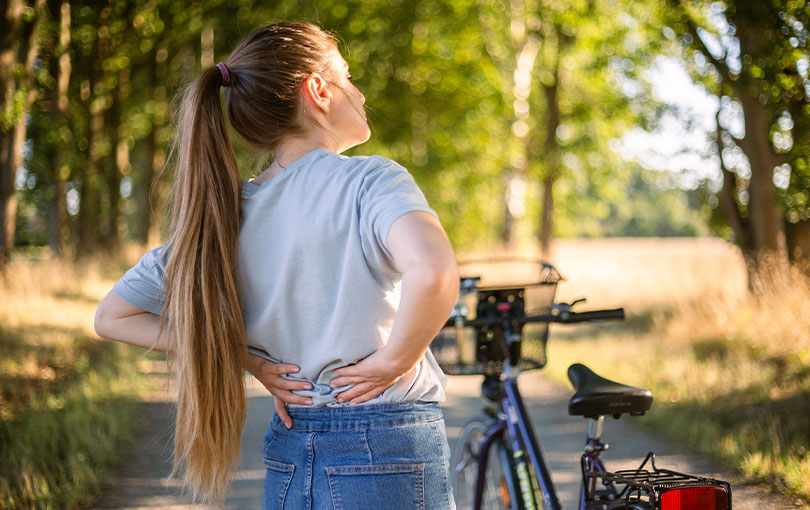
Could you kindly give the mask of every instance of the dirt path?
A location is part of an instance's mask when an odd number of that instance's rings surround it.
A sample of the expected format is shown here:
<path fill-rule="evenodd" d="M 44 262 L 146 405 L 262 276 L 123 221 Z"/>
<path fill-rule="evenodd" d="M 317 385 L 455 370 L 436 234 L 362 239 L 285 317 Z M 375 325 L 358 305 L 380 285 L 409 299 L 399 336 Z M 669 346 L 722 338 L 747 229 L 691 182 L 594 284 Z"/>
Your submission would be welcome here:
<path fill-rule="evenodd" d="M 108 510 L 172 510 L 203 509 L 183 496 L 176 481 L 166 479 L 170 469 L 172 446 L 169 430 L 172 417 L 168 399 L 164 398 L 143 404 L 141 438 L 116 475 L 109 493 L 92 508 Z M 537 371 L 521 376 L 521 390 L 530 409 L 565 509 L 576 509 L 579 485 L 578 465 L 586 430 L 586 420 L 567 416 L 568 390 L 551 383 Z M 658 466 L 717 477 L 733 482 L 734 510 L 782 510 L 802 508 L 798 503 L 781 496 L 770 494 L 767 487 L 745 484 L 736 476 L 696 456 L 683 453 L 681 448 L 656 438 L 632 425 L 632 419 L 609 420 L 605 424 L 605 438 L 611 446 L 604 456 L 609 469 L 633 468 L 649 450 L 656 451 Z M 264 471 L 261 456 L 261 441 L 266 425 L 272 417 L 273 401 L 259 385 L 253 385 L 250 390 L 248 421 L 242 443 L 242 464 L 236 475 L 227 503 L 228 509 L 260 509 Z M 450 377 L 447 402 L 443 405 L 450 444 L 453 448 L 466 420 L 480 409 L 480 377 Z"/>

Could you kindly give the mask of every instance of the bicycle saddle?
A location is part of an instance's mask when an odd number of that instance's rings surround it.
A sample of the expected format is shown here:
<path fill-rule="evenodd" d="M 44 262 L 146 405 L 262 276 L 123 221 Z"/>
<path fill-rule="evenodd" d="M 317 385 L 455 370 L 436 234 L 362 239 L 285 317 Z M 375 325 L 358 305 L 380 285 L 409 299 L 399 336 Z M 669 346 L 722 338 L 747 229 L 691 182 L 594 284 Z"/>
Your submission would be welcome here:
<path fill-rule="evenodd" d="M 647 390 L 611 381 L 600 376 L 582 364 L 577 363 L 570 366 L 568 370 L 568 376 L 576 392 L 570 399 L 568 409 L 570 415 L 594 418 L 600 416 L 611 415 L 616 418 L 625 413 L 636 414 L 642 414 L 650 408 L 653 398 L 651 392 Z"/>

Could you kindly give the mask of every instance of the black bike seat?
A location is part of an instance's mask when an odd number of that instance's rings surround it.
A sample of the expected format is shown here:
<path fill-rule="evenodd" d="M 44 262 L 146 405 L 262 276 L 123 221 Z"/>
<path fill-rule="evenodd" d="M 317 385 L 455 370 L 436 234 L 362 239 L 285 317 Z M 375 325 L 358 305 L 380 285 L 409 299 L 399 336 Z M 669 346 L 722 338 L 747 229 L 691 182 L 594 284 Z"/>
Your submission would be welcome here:
<path fill-rule="evenodd" d="M 568 370 L 568 376 L 576 391 L 569 402 L 568 410 L 570 415 L 594 418 L 600 416 L 611 415 L 617 418 L 623 413 L 642 414 L 650 408 L 653 398 L 651 392 L 644 389 L 622 384 L 603 378 L 582 364 L 577 363 L 570 366 Z"/>

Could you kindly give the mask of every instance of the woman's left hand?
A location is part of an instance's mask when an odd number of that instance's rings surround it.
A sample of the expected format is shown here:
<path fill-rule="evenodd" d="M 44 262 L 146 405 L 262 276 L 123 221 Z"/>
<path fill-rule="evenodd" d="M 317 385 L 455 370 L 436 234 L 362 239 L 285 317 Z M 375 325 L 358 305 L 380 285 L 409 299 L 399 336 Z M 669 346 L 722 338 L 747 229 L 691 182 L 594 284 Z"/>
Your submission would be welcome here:
<path fill-rule="evenodd" d="M 386 358 L 386 350 L 383 348 L 355 364 L 339 368 L 335 372 L 337 377 L 330 382 L 330 387 L 335 388 L 352 384 L 351 388 L 337 395 L 337 401 L 341 403 L 347 402 L 351 405 L 363 403 L 378 396 L 404 376 L 415 370 L 415 366 L 409 369 L 403 369 Z"/>

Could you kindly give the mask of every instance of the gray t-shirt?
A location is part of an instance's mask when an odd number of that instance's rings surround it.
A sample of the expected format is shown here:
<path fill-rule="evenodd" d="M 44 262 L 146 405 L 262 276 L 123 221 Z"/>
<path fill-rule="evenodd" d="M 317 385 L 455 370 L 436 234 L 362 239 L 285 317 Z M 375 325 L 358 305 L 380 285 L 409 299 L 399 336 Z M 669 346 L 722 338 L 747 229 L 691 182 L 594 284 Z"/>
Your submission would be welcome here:
<path fill-rule="evenodd" d="M 270 359 L 300 365 L 300 372 L 287 377 L 313 382 L 314 390 L 296 392 L 311 397 L 315 406 L 340 406 L 334 398 L 343 388 L 329 388 L 335 369 L 356 362 L 378 350 L 387 342 L 399 304 L 401 274 L 396 270 L 387 247 L 387 234 L 392 223 L 406 212 L 425 211 L 435 215 L 407 170 L 391 160 L 379 156 L 361 157 L 340 156 L 322 148 L 311 151 L 261 186 L 243 180 L 242 189 L 243 216 L 239 239 L 239 288 L 249 350 Z M 116 283 L 114 290 L 125 300 L 142 309 L 158 315 L 163 311 L 165 258 L 162 245 L 148 253 Z M 446 379 L 429 350 L 412 373 L 407 375 L 368 404 L 405 401 L 444 401 Z"/>

